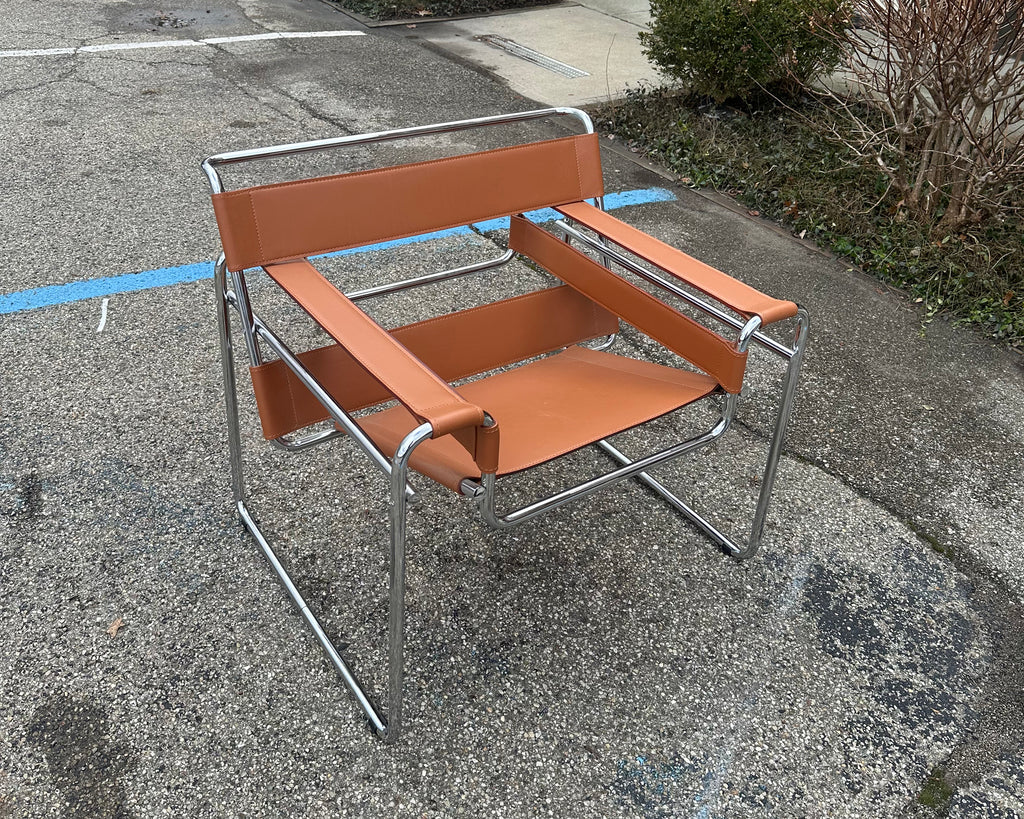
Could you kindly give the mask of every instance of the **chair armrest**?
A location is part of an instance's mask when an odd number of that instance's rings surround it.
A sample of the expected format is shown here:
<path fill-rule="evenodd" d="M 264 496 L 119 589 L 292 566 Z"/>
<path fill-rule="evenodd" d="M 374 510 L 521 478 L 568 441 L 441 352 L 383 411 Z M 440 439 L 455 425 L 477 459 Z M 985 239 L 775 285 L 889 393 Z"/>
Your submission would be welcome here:
<path fill-rule="evenodd" d="M 773 298 L 658 240 L 585 202 L 578 202 L 554 207 L 558 212 L 591 229 L 632 253 L 749 318 L 756 315 L 760 317 L 762 326 L 797 315 L 798 308 L 795 303 Z"/>
<path fill-rule="evenodd" d="M 265 270 L 329 335 L 343 347 L 372 375 L 378 380 L 418 419 L 431 424 L 434 438 L 472 427 L 483 427 L 485 411 L 464 399 L 385 330 L 362 311 L 331 284 L 306 259 L 265 266 Z"/>
<path fill-rule="evenodd" d="M 528 257 L 559 279 L 710 375 L 729 393 L 738 393 L 742 387 L 747 355 L 721 336 L 604 266 L 553 234 L 538 227 L 524 217 L 513 216 L 510 224 L 509 247 Z"/>

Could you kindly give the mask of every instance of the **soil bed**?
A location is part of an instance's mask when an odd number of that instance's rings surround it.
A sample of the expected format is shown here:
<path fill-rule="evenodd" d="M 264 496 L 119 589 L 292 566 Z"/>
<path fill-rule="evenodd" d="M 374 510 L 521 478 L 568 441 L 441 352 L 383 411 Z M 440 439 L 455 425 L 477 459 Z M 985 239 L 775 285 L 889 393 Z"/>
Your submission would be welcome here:
<path fill-rule="evenodd" d="M 397 20 L 418 18 L 449 17 L 478 14 L 544 5 L 548 5 L 559 0 L 334 0 L 340 7 L 377 20 Z"/>

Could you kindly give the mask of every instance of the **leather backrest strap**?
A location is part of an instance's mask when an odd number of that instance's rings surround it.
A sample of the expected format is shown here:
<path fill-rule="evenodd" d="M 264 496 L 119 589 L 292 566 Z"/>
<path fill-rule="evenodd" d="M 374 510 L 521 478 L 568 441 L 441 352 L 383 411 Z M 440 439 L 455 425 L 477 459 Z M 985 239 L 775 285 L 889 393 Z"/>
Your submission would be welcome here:
<path fill-rule="evenodd" d="M 446 382 L 451 382 L 618 331 L 618 318 L 565 284 L 414 323 L 389 331 L 405 347 Z M 273 439 L 326 419 L 329 414 L 283 362 L 278 359 L 250 369 L 264 436 Z M 299 353 L 298 358 L 330 395 L 349 412 L 390 400 L 394 397 L 341 346 L 335 344 Z"/>
<path fill-rule="evenodd" d="M 229 269 L 234 271 L 417 235 L 534 209 L 604 195 L 597 135 L 586 134 L 429 161 L 287 183 L 246 188 L 212 195 L 213 204 Z"/>

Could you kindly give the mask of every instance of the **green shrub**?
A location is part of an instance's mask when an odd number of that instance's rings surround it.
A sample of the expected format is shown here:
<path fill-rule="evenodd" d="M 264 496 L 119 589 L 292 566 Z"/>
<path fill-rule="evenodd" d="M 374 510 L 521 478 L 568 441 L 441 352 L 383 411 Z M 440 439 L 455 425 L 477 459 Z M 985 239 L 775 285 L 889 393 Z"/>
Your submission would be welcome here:
<path fill-rule="evenodd" d="M 719 103 L 731 98 L 745 99 L 762 87 L 777 93 L 788 94 L 820 73 L 834 69 L 838 62 L 840 37 L 850 23 L 849 0 L 651 0 L 651 30 L 640 35 L 646 56 L 667 75 L 683 83 L 690 92 L 711 97 Z"/>

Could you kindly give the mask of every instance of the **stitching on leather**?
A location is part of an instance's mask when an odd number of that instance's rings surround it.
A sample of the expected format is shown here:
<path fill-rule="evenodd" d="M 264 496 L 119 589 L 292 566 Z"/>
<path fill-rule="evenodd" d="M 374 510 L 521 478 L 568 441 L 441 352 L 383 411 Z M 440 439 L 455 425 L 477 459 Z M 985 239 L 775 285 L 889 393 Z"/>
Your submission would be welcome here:
<path fill-rule="evenodd" d="M 251 191 L 249 191 L 248 198 L 251 214 L 252 212 L 253 224 L 255 229 L 257 245 L 259 249 L 260 255 L 262 258 L 263 252 L 263 247 L 260 228 L 255 206 L 254 199 Z"/>
<path fill-rule="evenodd" d="M 360 242 L 356 244 L 347 244 L 333 245 L 303 252 L 302 257 L 314 256 L 363 246 L 367 244 L 383 243 L 412 236 L 423 235 L 427 232 L 438 232 L 464 226 L 469 223 L 458 220 L 433 227 L 428 231 L 407 231 L 376 237 L 369 242 Z M 532 210 L 551 205 L 544 199 L 531 200 L 525 207 L 517 207 L 510 210 L 498 212 L 484 218 L 493 219 L 506 217 L 523 211 Z M 268 259 L 256 259 L 256 265 L 267 265 L 290 261 L 300 257 L 295 255 L 285 255 Z"/>
<path fill-rule="evenodd" d="M 577 183 L 579 195 L 578 199 L 583 199 L 584 197 L 582 178 L 582 172 L 580 162 L 579 140 L 576 138 L 573 143 L 573 151 L 575 160 L 577 176 Z"/>
<path fill-rule="evenodd" d="M 295 377 L 290 370 L 286 370 L 286 383 L 288 390 L 290 400 L 291 412 L 292 417 L 290 422 L 294 425 L 293 429 L 298 428 L 298 416 L 295 396 L 292 385 L 292 380 Z"/>
<path fill-rule="evenodd" d="M 683 404 L 677 405 L 667 410 L 644 417 L 634 423 L 623 426 L 616 425 L 614 431 L 605 432 L 602 437 L 607 437 L 634 428 L 687 406 L 709 395 L 711 391 L 704 393 Z M 598 439 L 593 440 L 568 449 L 560 449 L 544 459 L 534 460 L 527 464 L 508 471 L 499 471 L 498 475 L 510 475 L 528 469 L 589 445 Z"/>
<path fill-rule="evenodd" d="M 326 177 L 285 182 L 245 189 L 249 191 L 279 189 L 313 183 L 325 183 L 342 178 L 363 177 L 387 173 L 400 168 L 423 167 L 452 163 L 469 158 L 500 154 L 504 152 L 538 150 L 545 146 L 573 144 L 578 137 L 564 137 L 548 140 L 543 140 L 516 145 L 431 160 L 354 172 L 337 174 Z M 241 194 L 243 190 L 238 190 L 230 193 Z"/>

